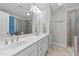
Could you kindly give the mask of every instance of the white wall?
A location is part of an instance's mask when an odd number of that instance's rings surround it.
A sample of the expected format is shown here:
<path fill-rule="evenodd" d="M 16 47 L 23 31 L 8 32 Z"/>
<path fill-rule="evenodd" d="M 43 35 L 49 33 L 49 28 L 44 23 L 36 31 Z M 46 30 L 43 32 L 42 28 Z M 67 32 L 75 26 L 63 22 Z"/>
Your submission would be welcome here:
<path fill-rule="evenodd" d="M 58 43 L 56 44 L 66 45 L 67 35 L 67 23 L 66 14 L 64 10 L 61 10 L 57 12 L 53 15 L 54 17 L 52 24 L 53 22 L 53 34 L 52 32 L 53 36 L 53 42 Z"/>
<path fill-rule="evenodd" d="M 51 45 L 52 41 L 52 37 L 50 33 L 51 28 L 50 30 L 51 27 L 49 27 L 50 25 L 48 24 L 52 24 L 50 22 L 52 21 L 50 21 L 52 18 L 52 14 L 50 8 L 48 4 L 40 4 L 39 6 L 41 10 L 42 13 L 39 15 L 33 14 L 33 31 L 34 33 L 35 28 L 34 30 L 35 25 L 34 24 L 38 24 L 36 25 L 39 27 L 39 21 L 40 19 L 40 27 L 41 28 L 39 28 L 38 27 L 38 30 L 39 32 L 39 29 L 41 30 L 40 31 L 41 33 L 42 31 L 42 27 L 44 22 L 46 25 L 46 31 L 49 35 L 50 36 L 49 39 L 49 45 Z M 40 7 L 40 5 L 41 5 L 41 6 Z"/>
<path fill-rule="evenodd" d="M 32 29 L 33 31 L 31 32 L 35 33 L 35 29 L 37 25 L 37 30 L 39 33 L 39 15 L 38 15 L 34 13 L 33 14 L 33 21 L 32 25 L 33 23 Z"/>
<path fill-rule="evenodd" d="M 9 33 L 9 14 L 4 12 L 0 11 L 0 33 L 5 33 L 3 34 Z"/>
<path fill-rule="evenodd" d="M 46 32 L 49 33 L 49 25 L 50 13 L 50 9 L 49 8 L 45 8 L 42 12 L 42 14 L 40 16 L 40 32 L 42 32 L 42 27 L 44 23 L 46 27 Z"/>
<path fill-rule="evenodd" d="M 49 7 L 46 5 L 45 4 L 41 5 L 40 6 L 38 3 L 37 7 L 39 5 L 39 10 L 40 8 L 41 13 L 39 14 L 35 14 L 34 12 L 33 17 L 33 32 L 35 31 L 34 27 L 35 29 L 35 24 L 37 24 L 38 30 L 40 32 L 42 32 L 42 27 L 45 22 L 46 26 L 46 32 L 49 33 L 49 20 L 50 16 L 49 18 L 50 11 Z M 46 6 L 46 7 L 45 8 L 45 6 Z"/>
<path fill-rule="evenodd" d="M 54 27 L 53 18 L 53 13 L 50 7 L 50 13 L 49 17 L 50 15 L 49 22 L 49 33 L 50 37 L 49 35 L 50 41 L 49 40 L 50 43 L 50 47 L 52 45 L 53 37 L 53 25 Z"/>
<path fill-rule="evenodd" d="M 63 5 L 65 6 L 61 8 L 57 10 L 57 11 L 53 13 L 53 19 L 51 19 L 52 24 L 51 28 L 52 26 L 52 30 L 50 31 L 54 32 L 52 34 L 52 42 L 57 44 L 62 45 L 66 47 L 67 47 L 67 11 L 72 10 L 78 8 L 79 8 L 79 4 L 66 4 L 68 5 Z"/>

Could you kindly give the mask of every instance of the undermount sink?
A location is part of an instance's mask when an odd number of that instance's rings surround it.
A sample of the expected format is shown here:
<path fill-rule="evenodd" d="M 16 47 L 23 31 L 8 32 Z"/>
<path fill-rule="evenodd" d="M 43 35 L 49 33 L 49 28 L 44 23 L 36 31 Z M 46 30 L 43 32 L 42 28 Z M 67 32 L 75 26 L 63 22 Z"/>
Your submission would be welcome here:
<path fill-rule="evenodd" d="M 1 51 L 7 51 L 19 48 L 27 44 L 27 42 L 25 41 L 21 41 L 7 45 L 3 46 L 0 50 Z"/>

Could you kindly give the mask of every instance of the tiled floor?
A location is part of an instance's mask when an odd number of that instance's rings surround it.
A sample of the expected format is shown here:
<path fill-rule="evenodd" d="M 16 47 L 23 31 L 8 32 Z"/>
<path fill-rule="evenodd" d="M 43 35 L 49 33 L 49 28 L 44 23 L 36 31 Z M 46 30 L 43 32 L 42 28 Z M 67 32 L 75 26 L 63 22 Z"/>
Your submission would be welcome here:
<path fill-rule="evenodd" d="M 50 47 L 48 52 L 47 55 L 48 56 L 72 56 L 72 55 L 69 50 L 70 49 L 60 46 L 56 45 L 52 45 L 52 47 Z"/>

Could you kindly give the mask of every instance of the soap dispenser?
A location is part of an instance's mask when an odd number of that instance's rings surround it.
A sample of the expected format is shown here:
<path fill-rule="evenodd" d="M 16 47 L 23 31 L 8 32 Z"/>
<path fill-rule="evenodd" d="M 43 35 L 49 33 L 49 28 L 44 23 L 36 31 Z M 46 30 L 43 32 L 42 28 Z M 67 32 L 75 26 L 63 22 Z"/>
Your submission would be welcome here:
<path fill-rule="evenodd" d="M 42 27 L 42 32 L 45 33 L 46 33 L 46 27 L 44 23 Z"/>
<path fill-rule="evenodd" d="M 13 35 L 11 37 L 11 43 L 15 42 L 15 39 L 16 37 L 17 36 Z"/>
<path fill-rule="evenodd" d="M 13 36 L 11 39 L 11 43 L 15 42 L 14 41 Z"/>
<path fill-rule="evenodd" d="M 16 41 L 19 41 L 19 39 L 17 35 L 16 37 Z"/>
<path fill-rule="evenodd" d="M 5 40 L 5 44 L 8 44 L 8 40 Z"/>

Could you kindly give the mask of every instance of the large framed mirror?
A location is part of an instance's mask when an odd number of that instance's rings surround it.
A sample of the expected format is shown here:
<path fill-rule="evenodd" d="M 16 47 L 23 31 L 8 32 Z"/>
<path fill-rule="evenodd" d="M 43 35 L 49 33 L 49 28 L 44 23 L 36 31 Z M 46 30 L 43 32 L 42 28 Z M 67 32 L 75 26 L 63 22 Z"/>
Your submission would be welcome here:
<path fill-rule="evenodd" d="M 16 35 L 28 34 L 32 33 L 32 22 L 33 24 L 32 20 L 33 20 L 32 16 L 24 20 L 23 19 L 15 18 L 15 25 L 16 23 L 15 27 Z"/>

